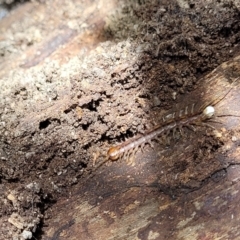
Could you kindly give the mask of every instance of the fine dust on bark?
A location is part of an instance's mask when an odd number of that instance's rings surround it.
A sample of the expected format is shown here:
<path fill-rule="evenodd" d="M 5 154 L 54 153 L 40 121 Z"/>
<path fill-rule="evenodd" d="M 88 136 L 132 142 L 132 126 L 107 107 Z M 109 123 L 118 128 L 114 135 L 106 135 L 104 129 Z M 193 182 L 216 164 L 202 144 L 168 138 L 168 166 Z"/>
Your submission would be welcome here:
<path fill-rule="evenodd" d="M 102 35 L 109 40 L 99 44 L 97 48 L 86 56 L 84 50 L 67 63 L 61 66 L 55 61 L 43 64 L 42 68 L 20 69 L 2 80 L 2 95 L 0 103 L 1 113 L 1 153 L 1 199 L 0 214 L 6 219 L 18 217 L 24 226 L 17 227 L 18 231 L 27 230 L 34 232 L 40 221 L 54 216 L 43 215 L 46 208 L 58 198 L 71 192 L 73 184 L 77 188 L 88 174 L 95 171 L 94 165 L 104 160 L 104 155 L 110 145 L 144 131 L 151 126 L 158 124 L 164 112 L 174 107 L 178 102 L 179 97 L 198 88 L 202 84 L 198 80 L 222 63 L 232 58 L 239 48 L 240 28 L 240 17 L 239 8 L 231 1 L 188 1 L 181 7 L 180 1 L 150 1 L 131 1 L 127 3 L 121 2 L 122 6 L 110 17 Z M 210 167 L 207 163 L 218 151 L 224 143 L 223 139 L 219 140 L 210 132 L 204 130 L 196 134 L 186 131 L 188 138 L 179 142 L 170 144 L 173 148 L 165 153 L 168 160 L 160 166 L 150 166 L 157 171 L 163 171 L 168 173 L 158 179 L 158 187 L 167 194 L 176 195 L 176 189 L 190 191 L 199 187 L 205 179 L 221 170 L 221 164 L 214 160 Z M 195 142 L 194 149 L 189 149 L 186 154 L 194 155 L 194 163 L 185 158 L 177 162 L 173 150 L 179 147 L 185 150 L 189 140 Z M 16 234 L 9 233 L 10 226 L 6 223 L 2 235 L 8 236 Z M 0 52 L 4 59 L 10 54 L 3 48 Z M 20 216 L 12 216 L 13 212 Z"/>

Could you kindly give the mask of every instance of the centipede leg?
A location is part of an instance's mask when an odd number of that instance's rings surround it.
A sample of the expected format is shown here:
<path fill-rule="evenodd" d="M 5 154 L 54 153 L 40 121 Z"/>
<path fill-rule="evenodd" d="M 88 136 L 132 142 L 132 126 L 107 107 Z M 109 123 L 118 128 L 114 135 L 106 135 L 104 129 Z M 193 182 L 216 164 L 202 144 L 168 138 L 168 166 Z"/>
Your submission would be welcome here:
<path fill-rule="evenodd" d="M 173 132 L 173 137 L 176 141 L 177 137 L 177 128 L 174 128 L 172 132 Z"/>
<path fill-rule="evenodd" d="M 167 145 L 167 141 L 166 136 L 162 136 L 162 145 L 165 147 Z"/>
<path fill-rule="evenodd" d="M 163 141 L 162 136 L 158 136 L 154 139 L 157 143 L 162 144 L 163 144 Z"/>
<path fill-rule="evenodd" d="M 125 161 L 128 161 L 129 157 L 129 150 L 125 155 L 124 153 L 124 157 Z"/>
<path fill-rule="evenodd" d="M 121 161 L 123 158 L 124 160 L 125 153 L 122 153 L 120 154 L 118 159 Z"/>
<path fill-rule="evenodd" d="M 142 153 L 144 153 L 144 148 L 143 150 L 144 146 L 142 144 L 139 146 Z"/>
<path fill-rule="evenodd" d="M 207 121 L 210 122 L 215 123 L 224 124 L 220 121 L 212 120 Z"/>
<path fill-rule="evenodd" d="M 169 132 L 167 132 L 166 137 L 166 143 L 169 147 L 170 143 Z"/>
<path fill-rule="evenodd" d="M 133 157 L 134 155 L 134 149 L 131 149 L 129 152 L 128 158 L 129 157 Z"/>
<path fill-rule="evenodd" d="M 170 140 L 169 142 L 168 134 L 167 133 L 162 136 L 162 141 L 164 145 L 170 145 Z"/>
<path fill-rule="evenodd" d="M 135 156 L 138 149 L 136 146 L 133 150 L 132 155 Z"/>
<path fill-rule="evenodd" d="M 179 131 L 181 136 L 184 137 L 185 136 L 183 127 L 181 126 L 179 126 Z"/>
<path fill-rule="evenodd" d="M 191 130 L 191 131 L 196 132 L 196 127 L 195 129 L 193 125 L 185 125 L 185 127 L 186 127 Z M 199 125 L 199 124 L 194 123 L 194 125 L 200 126 Z"/>
<path fill-rule="evenodd" d="M 154 149 L 154 146 L 151 140 L 150 139 L 147 143 L 151 146 L 150 147 Z"/>

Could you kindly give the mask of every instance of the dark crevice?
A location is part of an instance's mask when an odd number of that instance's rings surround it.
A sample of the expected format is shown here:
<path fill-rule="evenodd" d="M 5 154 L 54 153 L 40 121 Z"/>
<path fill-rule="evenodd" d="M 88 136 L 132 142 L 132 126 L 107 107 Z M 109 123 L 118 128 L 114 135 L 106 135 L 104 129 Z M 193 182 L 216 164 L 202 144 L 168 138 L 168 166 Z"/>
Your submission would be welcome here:
<path fill-rule="evenodd" d="M 92 111 L 97 112 L 97 107 L 99 107 L 101 101 L 104 101 L 101 99 L 97 99 L 99 100 L 92 100 L 92 101 L 88 103 L 83 105 L 82 107 L 84 110 L 84 108 L 89 110 Z"/>
<path fill-rule="evenodd" d="M 89 123 L 85 124 L 82 124 L 82 128 L 84 131 L 88 130 L 88 129 L 91 124 Z"/>
<path fill-rule="evenodd" d="M 47 119 L 45 120 L 40 122 L 39 125 L 39 130 L 42 130 L 47 128 L 54 122 L 58 124 L 56 125 L 60 125 L 61 123 L 62 122 L 58 119 Z"/>
<path fill-rule="evenodd" d="M 64 111 L 65 114 L 67 114 L 73 110 L 79 105 L 76 104 L 74 104 L 72 105 L 68 108 L 65 110 Z"/>
<path fill-rule="evenodd" d="M 130 130 L 129 129 L 124 133 L 122 133 L 114 138 L 116 142 L 119 142 L 120 143 L 127 140 L 128 139 L 129 139 L 133 138 L 135 134 Z M 110 138 L 106 138 L 109 139 L 109 143 L 111 140 Z"/>
<path fill-rule="evenodd" d="M 51 123 L 52 122 L 48 119 L 44 121 L 41 121 L 39 124 L 39 130 L 41 130 L 47 128 Z"/>
<path fill-rule="evenodd" d="M 1 4 L 7 9 L 10 11 L 14 9 L 20 5 L 26 3 L 24 2 L 29 2 L 29 0 L 16 0 L 14 1 L 5 1 L 8 3 L 6 3 Z"/>

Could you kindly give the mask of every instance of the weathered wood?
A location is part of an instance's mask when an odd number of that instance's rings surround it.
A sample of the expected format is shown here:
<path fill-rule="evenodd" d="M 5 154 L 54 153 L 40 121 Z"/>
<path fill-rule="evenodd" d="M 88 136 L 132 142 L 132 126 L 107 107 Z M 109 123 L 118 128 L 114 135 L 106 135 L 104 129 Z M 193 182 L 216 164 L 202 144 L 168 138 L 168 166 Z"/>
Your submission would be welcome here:
<path fill-rule="evenodd" d="M 239 81 L 240 71 L 238 54 L 239 24 L 239 5 L 233 1 L 225 4 L 216 1 L 189 3 L 182 1 L 143 1 L 123 2 L 102 0 L 86 1 L 28 1 L 0 22 L 1 57 L 0 62 L 0 179 L 0 239 L 30 238 L 31 234 L 40 239 L 219 239 L 239 239 L 238 179 L 239 149 Z M 153 149 L 146 145 L 142 154 L 138 148 L 137 154 L 112 163 L 105 163 L 107 149 L 125 139 L 145 131 L 147 125 L 160 125 L 163 114 L 178 111 L 194 103 L 196 113 L 201 106 L 213 104 L 216 110 L 215 130 L 200 125 L 195 132 L 184 128 L 184 137 L 177 131 L 174 137 L 170 134 L 169 143 L 155 143 Z M 203 77 L 222 62 L 230 59 L 207 75 Z"/>

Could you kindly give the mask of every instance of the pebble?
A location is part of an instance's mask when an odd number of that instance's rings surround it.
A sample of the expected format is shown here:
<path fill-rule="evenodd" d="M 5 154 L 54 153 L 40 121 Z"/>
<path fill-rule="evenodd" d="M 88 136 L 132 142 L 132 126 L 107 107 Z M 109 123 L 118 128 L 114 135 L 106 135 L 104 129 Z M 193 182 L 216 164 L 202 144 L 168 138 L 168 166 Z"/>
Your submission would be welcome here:
<path fill-rule="evenodd" d="M 22 235 L 22 238 L 25 239 L 31 239 L 32 237 L 32 232 L 30 231 L 24 230 L 21 235 Z"/>
<path fill-rule="evenodd" d="M 217 138 L 221 138 L 222 137 L 222 133 L 216 130 L 213 131 L 215 135 Z"/>
<path fill-rule="evenodd" d="M 237 140 L 237 137 L 236 136 L 232 136 L 231 140 L 234 142 L 238 141 Z"/>
<path fill-rule="evenodd" d="M 8 222 L 10 223 L 19 229 L 23 229 L 24 227 L 24 221 L 22 217 L 17 213 L 12 213 L 12 215 L 8 218 Z"/>
<path fill-rule="evenodd" d="M 177 92 L 172 92 L 172 96 L 173 100 L 177 100 L 176 99 Z"/>

